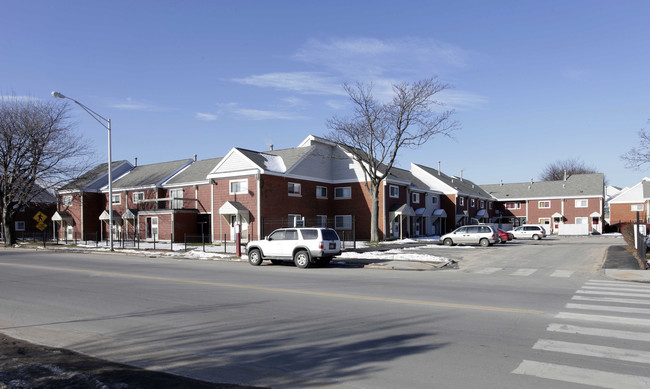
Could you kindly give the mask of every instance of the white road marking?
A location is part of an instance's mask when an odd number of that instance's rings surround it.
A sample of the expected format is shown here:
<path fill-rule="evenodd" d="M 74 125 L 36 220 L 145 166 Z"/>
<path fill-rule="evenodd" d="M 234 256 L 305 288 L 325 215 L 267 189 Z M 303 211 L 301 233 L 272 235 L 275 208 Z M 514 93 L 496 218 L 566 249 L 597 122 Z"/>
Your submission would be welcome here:
<path fill-rule="evenodd" d="M 511 274 L 511 275 L 516 276 L 528 276 L 536 272 L 539 269 L 519 269 Z"/>
<path fill-rule="evenodd" d="M 597 315 L 561 312 L 555 316 L 558 319 L 576 320 L 581 321 L 596 322 L 600 322 L 614 324 L 626 325 L 645 326 L 650 327 L 650 319 L 642 319 L 627 317 L 611 316 Z"/>
<path fill-rule="evenodd" d="M 621 307 L 617 306 L 601 305 L 579 304 L 571 303 L 566 304 L 566 309 L 576 309 L 589 310 L 604 311 L 626 313 L 650 314 L 650 309 L 646 308 Z"/>
<path fill-rule="evenodd" d="M 650 352 L 639 350 L 626 349 L 604 346 L 576 343 L 543 339 L 540 339 L 533 347 L 533 349 L 585 356 L 612 359 L 631 362 L 650 364 Z"/>
<path fill-rule="evenodd" d="M 650 342 L 650 333 L 607 329 L 608 328 L 597 328 L 576 326 L 567 324 L 561 324 L 553 323 L 548 326 L 547 331 L 583 335 L 603 337 L 648 342 Z"/>
<path fill-rule="evenodd" d="M 650 286 L 648 285 L 637 283 L 632 283 L 623 281 L 601 280 L 590 280 L 585 283 L 585 285 L 592 286 L 620 286 L 633 288 L 637 289 L 641 289 L 650 290 Z"/>
<path fill-rule="evenodd" d="M 606 372 L 595 370 L 555 364 L 525 360 L 511 373 L 526 375 L 555 380 L 593 386 L 603 388 L 620 389 L 618 388 L 635 389 L 650 388 L 650 377 L 638 376 Z"/>
<path fill-rule="evenodd" d="M 555 270 L 550 276 L 552 277 L 569 278 L 574 272 L 575 271 L 567 270 Z"/>
<path fill-rule="evenodd" d="M 642 298 L 646 298 L 650 299 L 650 294 L 633 293 L 623 292 L 618 292 L 596 291 L 589 291 L 579 290 L 575 293 L 578 294 L 601 295 L 616 296 L 637 297 Z"/>
<path fill-rule="evenodd" d="M 474 272 L 474 273 L 479 274 L 492 274 L 497 272 L 501 270 L 503 270 L 503 268 L 502 268 L 487 267 L 480 270 Z"/>
<path fill-rule="evenodd" d="M 606 302 L 618 303 L 629 304 L 650 305 L 650 300 L 640 299 L 632 299 L 609 297 L 593 297 L 576 295 L 572 297 L 572 300 L 583 301 Z"/>
<path fill-rule="evenodd" d="M 586 285 L 581 288 L 584 290 L 588 290 L 611 291 L 634 292 L 641 293 L 646 292 L 650 292 L 647 288 L 638 288 L 626 286 L 616 287 L 618 286 L 592 286 Z"/>

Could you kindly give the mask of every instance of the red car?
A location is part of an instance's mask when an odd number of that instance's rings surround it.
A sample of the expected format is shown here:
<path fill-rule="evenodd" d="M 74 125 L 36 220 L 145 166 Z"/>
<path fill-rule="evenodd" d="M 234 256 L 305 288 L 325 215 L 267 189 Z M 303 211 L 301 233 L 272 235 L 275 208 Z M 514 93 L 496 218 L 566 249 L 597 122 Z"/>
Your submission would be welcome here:
<path fill-rule="evenodd" d="M 501 240 L 501 243 L 506 243 L 507 241 L 511 241 L 513 238 L 513 234 L 506 232 L 500 229 L 497 229 L 499 236 Z"/>

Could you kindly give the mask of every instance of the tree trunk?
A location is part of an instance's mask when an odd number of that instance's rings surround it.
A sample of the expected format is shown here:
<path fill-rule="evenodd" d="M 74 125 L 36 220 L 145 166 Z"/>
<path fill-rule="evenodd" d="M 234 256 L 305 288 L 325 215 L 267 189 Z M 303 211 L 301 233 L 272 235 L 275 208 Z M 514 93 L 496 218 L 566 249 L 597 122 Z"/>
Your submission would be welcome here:
<path fill-rule="evenodd" d="M 370 242 L 378 242 L 380 238 L 379 227 L 379 190 L 380 184 L 376 185 L 371 182 L 370 193 L 371 201 L 372 205 L 371 210 L 371 219 Z"/>
<path fill-rule="evenodd" d="M 15 230 L 13 222 L 13 214 L 5 207 L 3 207 L 2 212 L 2 218 L 5 240 L 5 246 L 9 247 L 16 244 L 16 237 Z"/>

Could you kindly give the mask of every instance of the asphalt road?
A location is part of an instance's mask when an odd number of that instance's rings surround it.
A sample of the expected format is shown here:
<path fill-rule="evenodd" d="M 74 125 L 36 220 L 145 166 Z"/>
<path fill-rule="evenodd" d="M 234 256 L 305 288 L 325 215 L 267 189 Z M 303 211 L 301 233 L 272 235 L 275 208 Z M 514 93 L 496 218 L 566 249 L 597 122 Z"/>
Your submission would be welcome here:
<path fill-rule="evenodd" d="M 650 310 L 643 305 L 650 292 L 644 285 L 607 281 L 598 272 L 606 247 L 623 242 L 605 238 L 574 238 L 510 244 L 486 248 L 422 248 L 459 259 L 460 269 L 422 272 L 340 268 L 298 269 L 292 266 L 251 266 L 244 262 L 197 261 L 115 255 L 75 254 L 0 249 L 0 332 L 16 337 L 150 369 L 162 370 L 204 380 L 273 387 L 414 388 L 449 387 L 512 388 L 584 388 L 586 384 L 602 387 L 650 387 L 650 379 L 644 378 L 650 359 L 650 347 L 644 333 L 650 326 Z"/>

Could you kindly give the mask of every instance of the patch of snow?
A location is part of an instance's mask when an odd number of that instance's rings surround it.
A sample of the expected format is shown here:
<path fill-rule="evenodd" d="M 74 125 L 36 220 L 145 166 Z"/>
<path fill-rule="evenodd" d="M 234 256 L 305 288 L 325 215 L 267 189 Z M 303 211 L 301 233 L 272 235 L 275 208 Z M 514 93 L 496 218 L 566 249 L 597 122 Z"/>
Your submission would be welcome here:
<path fill-rule="evenodd" d="M 278 156 L 267 154 L 262 153 L 261 155 L 264 157 L 265 161 L 264 163 L 267 170 L 278 172 L 286 172 L 286 167 L 282 158 Z"/>

